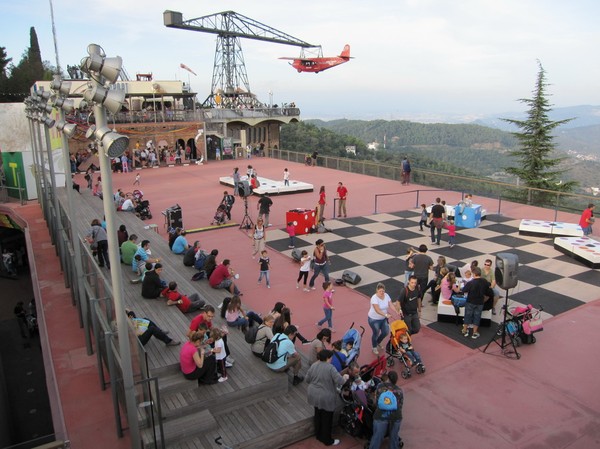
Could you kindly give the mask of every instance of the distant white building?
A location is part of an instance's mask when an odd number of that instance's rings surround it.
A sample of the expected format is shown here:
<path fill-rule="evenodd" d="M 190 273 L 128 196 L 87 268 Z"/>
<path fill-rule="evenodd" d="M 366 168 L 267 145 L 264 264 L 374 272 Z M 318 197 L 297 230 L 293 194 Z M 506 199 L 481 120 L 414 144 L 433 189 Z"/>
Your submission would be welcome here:
<path fill-rule="evenodd" d="M 350 153 L 354 155 L 356 155 L 356 146 L 352 145 L 347 145 L 345 148 L 345 150 L 347 154 Z"/>
<path fill-rule="evenodd" d="M 367 148 L 370 150 L 372 150 L 377 151 L 380 145 L 378 142 L 374 142 L 367 144 Z"/>

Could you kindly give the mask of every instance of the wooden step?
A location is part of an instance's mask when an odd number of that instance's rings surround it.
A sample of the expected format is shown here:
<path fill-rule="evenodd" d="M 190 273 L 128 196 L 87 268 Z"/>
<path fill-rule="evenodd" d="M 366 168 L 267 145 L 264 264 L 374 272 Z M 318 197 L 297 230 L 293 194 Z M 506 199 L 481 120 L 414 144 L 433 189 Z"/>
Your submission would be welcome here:
<path fill-rule="evenodd" d="M 165 419 L 163 422 L 164 440 L 170 444 L 175 444 L 183 440 L 188 440 L 209 431 L 213 431 L 217 429 L 217 422 L 212 414 L 207 409 L 199 412 L 170 419 Z M 152 431 L 152 428 L 142 429 L 141 436 L 145 447 L 152 447 L 155 440 L 155 435 Z M 160 429 L 157 425 L 155 428 L 156 434 L 156 440 L 159 440 Z"/>

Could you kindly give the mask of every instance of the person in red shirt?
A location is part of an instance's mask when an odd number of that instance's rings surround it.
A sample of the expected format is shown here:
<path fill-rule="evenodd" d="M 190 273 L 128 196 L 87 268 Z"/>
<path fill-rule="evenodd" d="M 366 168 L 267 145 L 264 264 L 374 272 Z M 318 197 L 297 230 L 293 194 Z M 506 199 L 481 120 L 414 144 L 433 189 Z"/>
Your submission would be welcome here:
<path fill-rule="evenodd" d="M 338 217 L 342 217 L 342 210 L 343 212 L 343 217 L 345 218 L 347 217 L 346 212 L 346 200 L 348 192 L 347 188 L 346 188 L 341 181 L 340 183 L 339 181 L 337 190 L 338 198 Z"/>
<path fill-rule="evenodd" d="M 188 338 L 192 334 L 198 330 L 200 324 L 202 323 L 206 324 L 209 330 L 212 328 L 212 321 L 215 315 L 215 308 L 211 305 L 206 305 L 201 313 L 192 320 L 190 324 L 188 334 Z"/>
<path fill-rule="evenodd" d="M 187 336 L 190 338 L 199 328 L 200 324 L 205 324 L 209 330 L 213 327 L 212 321 L 215 315 L 215 308 L 209 304 L 204 307 L 203 311 L 192 320 L 190 324 Z M 226 363 L 226 367 L 229 368 L 233 366 L 234 361 L 232 357 L 230 357 L 230 351 L 227 342 L 227 335 L 223 335 L 223 339 L 227 356 Z M 212 344 L 211 338 L 206 343 Z"/>
<path fill-rule="evenodd" d="M 222 264 L 218 265 L 212 273 L 209 278 L 209 283 L 213 288 L 218 289 L 227 289 L 231 294 L 240 296 L 242 295 L 237 287 L 233 281 L 234 276 L 234 272 L 230 267 L 230 259 L 224 259 Z"/>
<path fill-rule="evenodd" d="M 324 217 L 324 208 L 326 204 L 326 199 L 325 186 L 321 186 L 319 192 L 319 198 L 317 206 L 316 221 L 317 225 L 323 221 Z"/>
<path fill-rule="evenodd" d="M 579 222 L 585 236 L 592 234 L 592 224 L 594 223 L 593 210 L 595 206 L 594 204 L 590 203 L 586 209 L 583 212 Z"/>
<path fill-rule="evenodd" d="M 167 305 L 170 306 L 175 305 L 183 314 L 200 310 L 204 307 L 205 303 L 196 292 L 189 296 L 183 295 L 177 291 L 177 283 L 173 281 L 161 292 L 161 296 L 167 298 Z"/>

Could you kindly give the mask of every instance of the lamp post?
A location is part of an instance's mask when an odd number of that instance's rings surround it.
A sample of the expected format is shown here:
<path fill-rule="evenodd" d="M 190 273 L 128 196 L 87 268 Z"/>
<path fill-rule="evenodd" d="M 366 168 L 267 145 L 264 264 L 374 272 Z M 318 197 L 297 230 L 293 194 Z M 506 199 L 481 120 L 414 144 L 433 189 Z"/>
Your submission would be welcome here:
<path fill-rule="evenodd" d="M 76 292 L 77 302 L 81 308 L 80 312 L 82 316 L 87 316 L 88 312 L 87 302 L 82 300 L 85 294 L 85 290 L 81 265 L 81 249 L 79 240 L 77 234 L 77 228 L 78 216 L 75 210 L 73 198 L 73 183 L 71 174 L 70 153 L 68 140 L 75 134 L 76 129 L 76 125 L 66 123 L 65 113 L 73 112 L 73 101 L 67 98 L 70 92 L 71 85 L 71 81 L 63 81 L 59 75 L 55 75 L 50 87 L 56 95 L 53 102 L 53 106 L 59 111 L 59 120 L 55 125 L 57 129 L 61 134 L 62 144 L 62 151 L 64 164 L 65 184 L 70 227 L 69 234 L 74 255 L 74 259 L 75 286 L 72 286 Z M 93 350 L 89 327 L 89 320 L 81 320 L 83 325 L 87 351 L 88 355 L 92 354 Z"/>
<path fill-rule="evenodd" d="M 112 188 L 112 181 L 109 157 L 117 157 L 123 154 L 128 147 L 129 139 L 111 130 L 107 127 L 106 108 L 113 113 L 119 112 L 124 102 L 125 96 L 124 91 L 107 90 L 102 84 L 107 83 L 114 84 L 118 78 L 122 65 L 121 57 L 106 58 L 102 47 L 91 43 L 88 47 L 89 56 L 82 59 L 81 70 L 90 75 L 91 81 L 88 88 L 84 93 L 84 98 L 88 101 L 93 103 L 96 124 L 88 130 L 88 137 L 96 140 L 99 148 L 98 155 L 102 180 L 103 203 L 107 229 L 109 260 L 112 267 L 110 271 L 118 335 L 118 340 L 128 420 L 131 436 L 132 448 L 140 448 L 140 438 L 137 420 L 137 411 L 135 397 L 135 386 L 133 377 L 129 339 L 128 326 L 123 299 L 123 284 L 121 271 L 119 267 L 120 262 Z"/>

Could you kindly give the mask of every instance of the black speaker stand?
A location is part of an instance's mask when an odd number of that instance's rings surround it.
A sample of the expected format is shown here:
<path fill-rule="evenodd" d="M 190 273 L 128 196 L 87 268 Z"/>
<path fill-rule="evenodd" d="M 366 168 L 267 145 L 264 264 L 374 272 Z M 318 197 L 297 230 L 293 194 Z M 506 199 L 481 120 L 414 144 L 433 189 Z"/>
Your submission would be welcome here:
<path fill-rule="evenodd" d="M 239 229 L 244 229 L 248 230 L 253 228 L 254 227 L 254 223 L 248 213 L 248 200 L 246 196 L 243 197 L 244 201 L 244 216 L 240 224 Z"/>
<path fill-rule="evenodd" d="M 503 355 L 510 358 L 515 357 L 518 359 L 521 357 L 517 350 L 515 339 L 508 335 L 506 327 L 509 320 L 507 319 L 508 309 L 508 289 L 504 290 L 506 294 L 503 308 L 503 321 L 498 326 L 496 331 L 483 350 L 484 354 L 492 343 L 496 343 L 501 349 Z M 508 347 L 512 345 L 512 350 Z M 493 301 L 493 298 L 488 299 Z"/>

